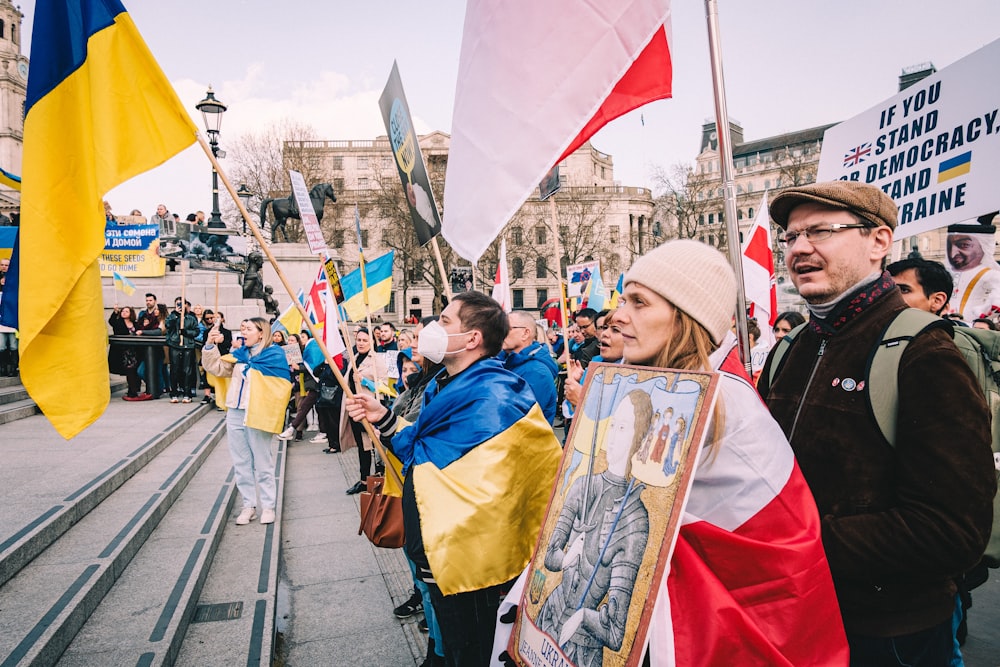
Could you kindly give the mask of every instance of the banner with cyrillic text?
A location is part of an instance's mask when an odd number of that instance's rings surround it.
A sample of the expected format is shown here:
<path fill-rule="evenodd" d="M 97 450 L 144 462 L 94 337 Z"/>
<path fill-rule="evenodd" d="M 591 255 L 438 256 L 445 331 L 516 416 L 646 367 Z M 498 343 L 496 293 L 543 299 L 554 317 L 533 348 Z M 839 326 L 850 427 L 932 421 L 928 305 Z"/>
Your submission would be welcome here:
<path fill-rule="evenodd" d="M 916 234 L 974 218 L 1000 208 L 1000 192 L 995 184 L 1000 165 L 1000 87 L 991 84 L 1000 68 L 1000 40 L 997 40 L 863 113 L 826 131 L 816 180 L 853 180 L 877 186 L 893 198 L 900 210 L 896 238 Z"/>
<path fill-rule="evenodd" d="M 158 255 L 159 241 L 159 224 L 122 225 L 115 223 L 106 224 L 106 242 L 104 251 L 99 260 L 101 276 L 110 277 L 114 272 L 131 277 L 148 277 L 163 276 L 165 272 L 165 260 Z"/>

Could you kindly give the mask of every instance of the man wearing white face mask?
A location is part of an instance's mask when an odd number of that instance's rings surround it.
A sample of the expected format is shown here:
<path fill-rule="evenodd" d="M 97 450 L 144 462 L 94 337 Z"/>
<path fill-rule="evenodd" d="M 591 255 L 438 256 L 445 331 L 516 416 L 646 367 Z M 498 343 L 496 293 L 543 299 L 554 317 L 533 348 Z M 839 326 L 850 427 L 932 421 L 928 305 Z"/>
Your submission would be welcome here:
<path fill-rule="evenodd" d="M 442 635 L 448 665 L 488 665 L 495 622 L 503 585 L 516 578 L 528 561 L 538 533 L 561 452 L 557 439 L 524 380 L 504 369 L 494 357 L 509 331 L 507 316 L 494 300 L 472 290 L 456 295 L 437 321 L 429 324 L 419 333 L 418 351 L 426 360 L 443 363 L 444 368 L 426 389 L 421 414 L 411 426 L 397 424 L 396 417 L 370 396 L 358 395 L 346 404 L 352 419 L 368 418 L 380 433 L 383 442 L 404 465 L 403 507 L 407 554 L 417 567 L 417 576 L 428 585 Z"/>

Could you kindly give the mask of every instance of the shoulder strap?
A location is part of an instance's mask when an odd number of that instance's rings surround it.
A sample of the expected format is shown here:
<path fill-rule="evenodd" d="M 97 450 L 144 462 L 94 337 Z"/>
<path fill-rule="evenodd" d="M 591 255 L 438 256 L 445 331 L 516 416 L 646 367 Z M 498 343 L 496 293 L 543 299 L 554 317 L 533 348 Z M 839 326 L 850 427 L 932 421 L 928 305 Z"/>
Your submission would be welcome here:
<path fill-rule="evenodd" d="M 950 323 L 931 313 L 913 308 L 907 308 L 899 313 L 888 326 L 883 333 L 880 340 L 871 353 L 866 374 L 867 396 L 871 412 L 885 440 L 894 448 L 896 443 L 896 419 L 899 399 L 898 378 L 898 371 L 901 359 L 907 346 L 913 338 L 927 330 L 940 327 L 951 328 Z"/>
<path fill-rule="evenodd" d="M 766 370 L 767 382 L 767 386 L 769 390 L 773 385 L 774 381 L 784 362 L 785 358 L 796 338 L 808 324 L 804 323 L 794 328 L 776 343 L 774 352 L 771 358 L 770 363 Z"/>

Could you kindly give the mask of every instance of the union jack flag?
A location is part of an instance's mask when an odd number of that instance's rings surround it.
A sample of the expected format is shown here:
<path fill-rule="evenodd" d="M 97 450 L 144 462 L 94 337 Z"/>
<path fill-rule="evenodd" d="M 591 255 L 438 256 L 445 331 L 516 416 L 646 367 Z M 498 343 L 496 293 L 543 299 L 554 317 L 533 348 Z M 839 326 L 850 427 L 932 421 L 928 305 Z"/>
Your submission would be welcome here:
<path fill-rule="evenodd" d="M 851 167 L 865 161 L 865 158 L 869 156 L 871 152 L 871 143 L 865 143 L 852 149 L 844 155 L 843 167 Z"/>

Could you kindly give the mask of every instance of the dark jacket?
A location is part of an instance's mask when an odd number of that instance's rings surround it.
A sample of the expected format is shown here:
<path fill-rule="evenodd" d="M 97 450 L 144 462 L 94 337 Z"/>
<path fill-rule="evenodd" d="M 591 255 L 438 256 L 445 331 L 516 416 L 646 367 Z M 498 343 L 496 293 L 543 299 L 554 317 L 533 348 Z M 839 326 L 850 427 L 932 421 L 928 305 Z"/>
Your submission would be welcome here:
<path fill-rule="evenodd" d="M 555 380 L 558 375 L 558 368 L 554 360 L 550 356 L 547 349 L 536 342 L 532 342 L 529 346 L 519 352 L 501 352 L 497 358 L 502 361 L 505 368 L 521 377 L 527 382 L 546 418 L 551 425 L 554 421 L 557 409 L 557 398 Z"/>
<path fill-rule="evenodd" d="M 199 331 L 198 321 L 194 314 L 189 312 L 185 313 L 183 331 L 180 331 L 180 314 L 176 311 L 172 311 L 167 317 L 165 322 L 166 330 L 166 341 L 167 345 L 173 348 L 186 349 L 194 349 L 196 345 L 195 339 L 198 335 Z"/>
<path fill-rule="evenodd" d="M 771 388 L 767 386 L 769 359 L 758 386 L 772 413 L 788 437 L 802 471 L 814 495 L 823 523 L 823 538 L 847 632 L 886 637 L 916 632 L 944 621 L 954 612 L 955 577 L 975 565 L 984 551 L 991 527 L 992 498 L 996 488 L 991 449 L 990 418 L 981 389 L 944 328 L 921 334 L 908 345 L 899 367 L 899 406 L 896 448 L 885 441 L 870 412 L 863 384 L 869 355 L 895 314 L 906 308 L 898 289 L 889 282 L 883 294 L 868 303 L 841 309 L 827 320 L 841 323 L 825 329 L 811 322 L 793 344 Z"/>
<path fill-rule="evenodd" d="M 585 338 L 583 343 L 571 353 L 573 359 L 579 361 L 584 368 L 588 366 L 591 360 L 600 353 L 600 341 L 595 337 Z"/>

